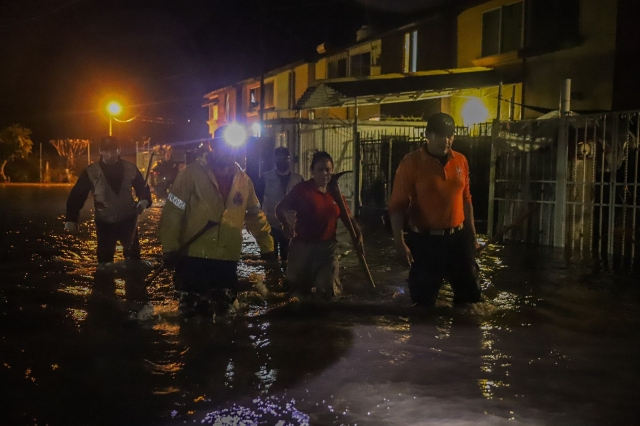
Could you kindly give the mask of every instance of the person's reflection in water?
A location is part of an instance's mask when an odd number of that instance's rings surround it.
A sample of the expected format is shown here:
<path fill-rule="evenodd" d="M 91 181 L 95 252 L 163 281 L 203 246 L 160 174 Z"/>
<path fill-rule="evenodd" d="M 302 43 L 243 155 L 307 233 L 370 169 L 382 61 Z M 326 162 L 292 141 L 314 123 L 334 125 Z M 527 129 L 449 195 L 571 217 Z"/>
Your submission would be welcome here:
<path fill-rule="evenodd" d="M 482 318 L 469 316 L 467 312 L 431 316 L 424 318 L 418 317 L 412 318 L 407 342 L 410 346 L 423 348 L 424 352 L 421 356 L 412 358 L 412 362 L 404 365 L 397 373 L 406 376 L 406 382 L 423 387 L 429 391 L 434 383 L 439 383 L 437 395 L 423 395 L 427 397 L 447 398 L 476 399 L 480 390 L 479 383 L 482 378 L 483 359 L 490 354 L 490 347 L 483 337 L 481 328 Z"/>
<path fill-rule="evenodd" d="M 158 400 L 150 397 L 151 392 L 158 384 L 159 379 L 148 368 L 149 363 L 159 363 L 166 351 L 155 330 L 148 327 L 140 327 L 138 322 L 130 318 L 129 306 L 123 298 L 125 293 L 139 291 L 141 271 L 122 273 L 100 271 L 95 273 L 92 291 L 86 305 L 86 319 L 79 327 L 80 343 L 64 369 L 69 388 L 64 391 L 68 396 L 61 397 L 66 400 L 64 418 L 61 424 L 145 424 L 163 410 Z"/>
<path fill-rule="evenodd" d="M 96 301 L 105 303 L 121 301 L 123 304 L 138 303 L 143 303 L 149 300 L 149 296 L 145 284 L 145 279 L 148 275 L 149 269 L 145 264 L 139 264 L 123 263 L 122 267 L 111 270 L 105 271 L 100 270 L 95 272 L 93 288 L 91 294 L 91 299 Z"/>

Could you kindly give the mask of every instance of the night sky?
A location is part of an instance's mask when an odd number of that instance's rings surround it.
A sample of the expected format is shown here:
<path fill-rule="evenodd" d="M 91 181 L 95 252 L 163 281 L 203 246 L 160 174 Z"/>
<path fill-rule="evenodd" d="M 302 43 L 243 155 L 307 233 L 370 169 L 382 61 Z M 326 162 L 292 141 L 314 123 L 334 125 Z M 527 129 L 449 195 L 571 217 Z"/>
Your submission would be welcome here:
<path fill-rule="evenodd" d="M 34 143 L 56 138 L 85 138 L 96 140 L 108 133 L 108 117 L 103 107 L 110 98 L 120 100 L 126 107 L 120 119 L 137 118 L 127 123 L 114 125 L 114 135 L 131 141 L 150 135 L 157 142 L 183 140 L 207 136 L 207 111 L 201 107 L 204 93 L 260 73 L 260 16 L 263 9 L 267 70 L 306 58 L 312 59 L 317 45 L 325 41 L 338 46 L 355 41 L 355 31 L 363 24 L 382 29 L 406 23 L 443 0 L 183 0 L 1 0 L 0 9 L 0 127 L 17 122 L 33 130 Z"/>

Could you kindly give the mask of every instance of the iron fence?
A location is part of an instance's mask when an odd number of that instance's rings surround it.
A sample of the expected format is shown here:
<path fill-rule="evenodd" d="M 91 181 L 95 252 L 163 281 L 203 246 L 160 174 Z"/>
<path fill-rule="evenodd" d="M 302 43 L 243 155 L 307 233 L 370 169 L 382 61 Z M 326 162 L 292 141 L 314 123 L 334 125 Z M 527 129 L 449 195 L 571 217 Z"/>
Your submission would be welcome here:
<path fill-rule="evenodd" d="M 491 167 L 491 187 L 489 205 L 490 231 L 510 223 L 531 205 L 539 205 L 522 225 L 506 236 L 511 239 L 566 248 L 567 257 L 592 261 L 596 264 L 626 269 L 633 268 L 639 258 L 637 249 L 639 208 L 638 179 L 639 164 L 638 141 L 640 134 L 638 112 L 570 116 L 566 119 L 528 120 L 517 122 L 500 122 L 494 132 Z"/>

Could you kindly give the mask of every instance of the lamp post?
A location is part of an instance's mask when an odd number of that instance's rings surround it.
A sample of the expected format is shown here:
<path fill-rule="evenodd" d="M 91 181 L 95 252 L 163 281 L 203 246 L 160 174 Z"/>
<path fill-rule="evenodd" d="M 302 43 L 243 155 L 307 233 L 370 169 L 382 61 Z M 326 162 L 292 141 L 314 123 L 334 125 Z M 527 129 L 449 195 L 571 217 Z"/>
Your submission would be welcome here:
<path fill-rule="evenodd" d="M 109 136 L 112 136 L 112 121 L 114 116 L 119 115 L 122 111 L 122 107 L 118 102 L 112 101 L 107 106 L 107 111 L 109 114 Z"/>

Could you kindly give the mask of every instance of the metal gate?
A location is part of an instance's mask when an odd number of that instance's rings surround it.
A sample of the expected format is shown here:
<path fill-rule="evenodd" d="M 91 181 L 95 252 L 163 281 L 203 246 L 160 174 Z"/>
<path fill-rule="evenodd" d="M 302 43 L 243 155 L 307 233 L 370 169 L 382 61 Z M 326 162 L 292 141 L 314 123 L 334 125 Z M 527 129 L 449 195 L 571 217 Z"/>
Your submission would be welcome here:
<path fill-rule="evenodd" d="M 420 148 L 424 143 L 423 133 L 426 127 L 422 126 L 412 126 L 396 127 L 384 130 L 366 131 L 360 131 L 361 193 L 362 209 L 376 211 L 386 209 L 390 200 L 396 171 L 401 161 L 406 154 Z M 454 142 L 453 149 L 465 155 L 469 163 L 471 174 L 471 191 L 473 196 L 475 216 L 479 232 L 486 232 L 489 185 L 489 176 L 491 145 L 491 138 L 487 136 L 470 136 L 467 128 L 458 128 Z"/>
<path fill-rule="evenodd" d="M 397 127 L 386 130 L 379 130 L 361 131 L 359 140 L 361 176 L 361 204 L 364 209 L 377 210 L 386 209 L 390 198 L 394 179 L 397 168 L 400 162 L 406 154 L 419 148 L 423 142 L 422 134 L 424 127 L 408 127 Z"/>
<path fill-rule="evenodd" d="M 313 124 L 307 125 L 300 130 L 300 143 L 299 166 L 298 172 L 306 179 L 310 178 L 310 173 L 311 161 L 314 153 L 318 151 L 326 151 L 331 155 L 334 161 L 334 173 L 353 170 L 354 165 L 353 150 L 353 126 L 348 123 L 339 122 L 334 124 Z M 353 179 L 346 179 L 344 178 L 340 180 L 340 187 L 343 194 L 347 200 L 353 201 L 354 195 L 354 188 Z"/>
<path fill-rule="evenodd" d="M 639 236 L 638 221 L 640 217 L 638 193 L 638 177 L 639 165 L 638 138 L 640 134 L 638 111 L 592 115 L 572 116 L 565 119 L 529 120 L 518 122 L 499 122 L 493 134 L 491 171 L 493 183 L 489 202 L 490 232 L 513 221 L 519 214 L 533 206 L 538 206 L 522 225 L 507 235 L 511 239 L 565 248 L 569 258 L 592 260 L 607 266 L 628 269 L 638 264 L 638 251 L 636 245 Z"/>

